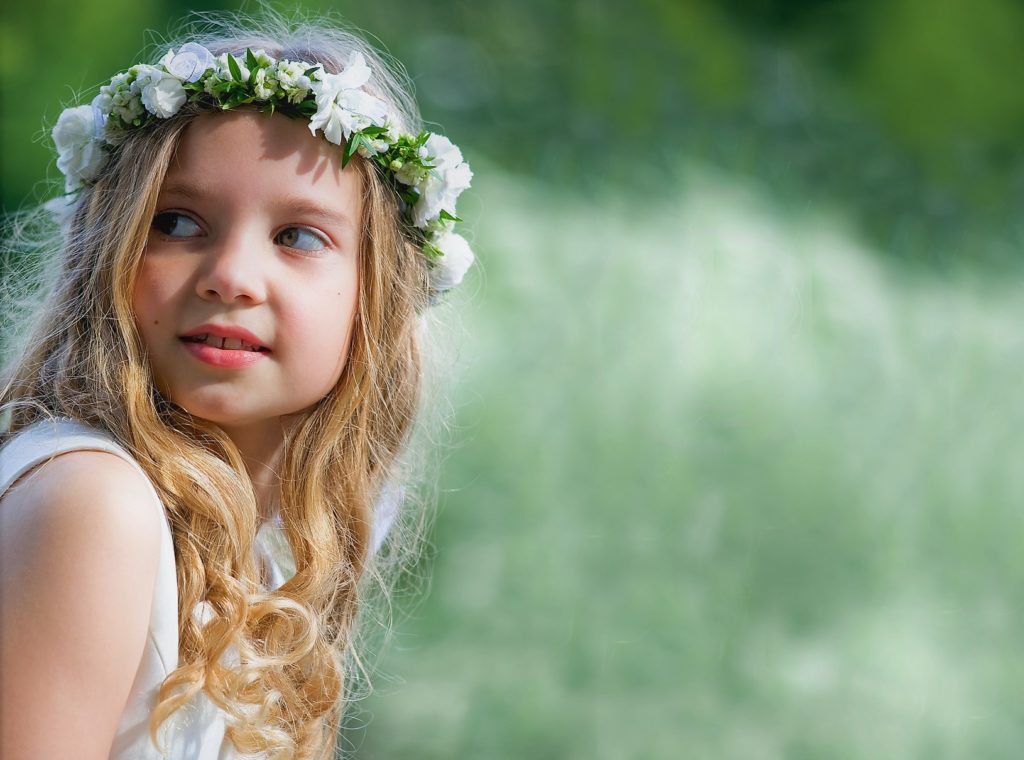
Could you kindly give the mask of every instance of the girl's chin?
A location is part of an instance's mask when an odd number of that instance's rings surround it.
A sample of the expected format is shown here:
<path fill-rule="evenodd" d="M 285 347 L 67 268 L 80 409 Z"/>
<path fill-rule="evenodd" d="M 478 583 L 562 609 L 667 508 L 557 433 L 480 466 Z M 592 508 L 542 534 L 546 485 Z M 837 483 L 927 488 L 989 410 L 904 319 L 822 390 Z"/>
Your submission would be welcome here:
<path fill-rule="evenodd" d="M 231 398 L 204 397 L 205 394 L 198 397 L 191 395 L 180 397 L 171 396 L 171 400 L 193 417 L 216 425 L 225 429 L 255 427 L 273 422 L 277 423 L 281 416 L 281 410 L 269 407 L 261 408 L 239 403 L 240 400 L 237 395 Z"/>
<path fill-rule="evenodd" d="M 193 417 L 214 424 L 228 432 L 236 431 L 240 432 L 249 431 L 256 433 L 262 429 L 278 432 L 291 426 L 307 416 L 312 406 L 293 411 L 276 407 L 262 408 L 238 404 L 236 400 L 182 398 L 173 400 Z"/>

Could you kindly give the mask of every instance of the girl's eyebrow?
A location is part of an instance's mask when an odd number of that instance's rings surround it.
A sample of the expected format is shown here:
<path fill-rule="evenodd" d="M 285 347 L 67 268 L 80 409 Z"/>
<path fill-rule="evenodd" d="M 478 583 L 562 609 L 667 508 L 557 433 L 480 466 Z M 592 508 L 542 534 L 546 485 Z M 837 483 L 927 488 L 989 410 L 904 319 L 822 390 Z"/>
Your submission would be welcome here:
<path fill-rule="evenodd" d="M 184 180 L 180 180 L 168 184 L 164 184 L 161 189 L 161 193 L 177 195 L 192 199 L 201 199 L 210 195 L 204 188 L 196 184 Z"/>
<path fill-rule="evenodd" d="M 339 227 L 354 228 L 351 217 L 343 212 L 322 206 L 308 199 L 299 197 L 286 197 L 278 200 L 278 206 L 291 215 L 317 217 L 328 223 Z"/>
<path fill-rule="evenodd" d="M 354 228 L 352 218 L 342 211 L 329 208 L 315 202 L 310 199 L 298 196 L 287 196 L 275 200 L 275 205 L 286 213 L 301 216 L 317 217 L 328 223 L 341 227 Z M 166 185 L 162 189 L 162 193 L 186 198 L 194 200 L 202 200 L 217 195 L 202 186 L 186 181 L 176 181 Z"/>

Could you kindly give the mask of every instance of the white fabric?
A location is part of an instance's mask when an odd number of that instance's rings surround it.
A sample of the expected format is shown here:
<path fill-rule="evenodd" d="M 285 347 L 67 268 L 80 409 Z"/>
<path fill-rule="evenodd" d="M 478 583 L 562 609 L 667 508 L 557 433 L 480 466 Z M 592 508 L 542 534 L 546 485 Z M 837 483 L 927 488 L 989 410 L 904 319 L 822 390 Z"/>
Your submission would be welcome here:
<path fill-rule="evenodd" d="M 174 713 L 159 729 L 159 739 L 165 753 L 159 752 L 150 739 L 148 723 L 160 684 L 178 665 L 178 611 L 175 560 L 171 530 L 165 510 L 148 477 L 132 456 L 107 433 L 66 418 L 38 422 L 19 432 L 0 449 L 0 498 L 15 481 L 35 467 L 60 454 L 78 450 L 98 450 L 118 455 L 131 464 L 144 476 L 153 496 L 152 508 L 159 509 L 162 517 L 159 556 L 147 642 L 108 760 L 235 760 L 241 757 L 225 737 L 225 715 L 202 691 L 189 703 Z M 376 506 L 370 552 L 377 553 L 393 523 L 404 495 L 401 486 L 391 486 L 384 489 Z M 270 588 L 277 588 L 287 580 L 259 534 L 255 547 L 264 565 Z M 191 613 L 203 623 L 214 612 L 207 602 L 199 602 Z M 224 656 L 237 661 L 237 652 L 233 647 Z"/>
<path fill-rule="evenodd" d="M 165 753 L 158 752 L 149 737 L 148 722 L 160 684 L 178 665 L 178 610 L 174 552 L 171 531 L 163 505 L 145 473 L 130 454 L 105 433 L 67 419 L 38 422 L 15 435 L 0 451 L 0 497 L 23 474 L 59 454 L 77 450 L 96 450 L 118 455 L 133 465 L 149 482 L 154 501 L 147 508 L 160 509 L 162 517 L 159 555 L 147 641 L 139 667 L 109 755 L 110 760 L 232 760 L 239 757 L 230 741 L 224 737 L 224 714 L 202 692 L 190 703 L 175 713 L 161 726 L 159 737 Z M 280 572 L 270 559 L 270 569 L 280 580 Z M 202 614 L 198 607 L 193 614 Z"/>

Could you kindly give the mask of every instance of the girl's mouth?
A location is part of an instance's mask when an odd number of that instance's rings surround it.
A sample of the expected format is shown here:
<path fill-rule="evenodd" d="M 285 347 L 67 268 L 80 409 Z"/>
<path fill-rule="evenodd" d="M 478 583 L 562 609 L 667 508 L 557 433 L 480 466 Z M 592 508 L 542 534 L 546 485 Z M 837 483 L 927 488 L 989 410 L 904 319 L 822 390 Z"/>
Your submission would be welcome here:
<path fill-rule="evenodd" d="M 182 337 L 181 342 L 184 347 L 192 356 L 206 364 L 223 369 L 242 369 L 250 366 L 268 356 L 270 352 L 268 348 L 247 343 L 236 338 L 225 338 L 204 334 L 194 336 Z"/>
<path fill-rule="evenodd" d="M 237 338 L 232 338 L 222 337 L 206 333 L 184 337 L 180 340 L 190 343 L 204 344 L 218 349 L 232 351 L 265 352 L 270 351 L 265 347 L 248 343 Z"/>

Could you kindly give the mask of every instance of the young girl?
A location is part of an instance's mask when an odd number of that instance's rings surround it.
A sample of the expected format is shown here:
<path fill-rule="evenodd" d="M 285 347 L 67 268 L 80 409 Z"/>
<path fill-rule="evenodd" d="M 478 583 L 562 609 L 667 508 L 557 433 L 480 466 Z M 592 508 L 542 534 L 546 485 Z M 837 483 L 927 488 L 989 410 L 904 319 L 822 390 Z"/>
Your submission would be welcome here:
<path fill-rule="evenodd" d="M 371 48 L 349 33 L 307 23 L 293 29 L 273 18 L 262 25 L 217 22 L 174 45 L 152 64 L 139 64 L 115 76 L 90 103 L 63 111 L 53 131 L 68 194 L 48 207 L 64 215 L 54 285 L 3 381 L 0 443 L 0 756 L 7 758 L 225 758 L 247 753 L 276 758 L 331 758 L 354 663 L 354 628 L 374 551 L 387 525 L 379 505 L 393 480 L 417 410 L 421 360 L 418 343 L 425 309 L 462 278 L 473 256 L 454 228 L 457 198 L 472 176 L 458 149 L 442 136 L 423 132 L 411 97 Z M 295 571 L 286 582 L 257 537 L 268 520 L 282 526 Z"/>

